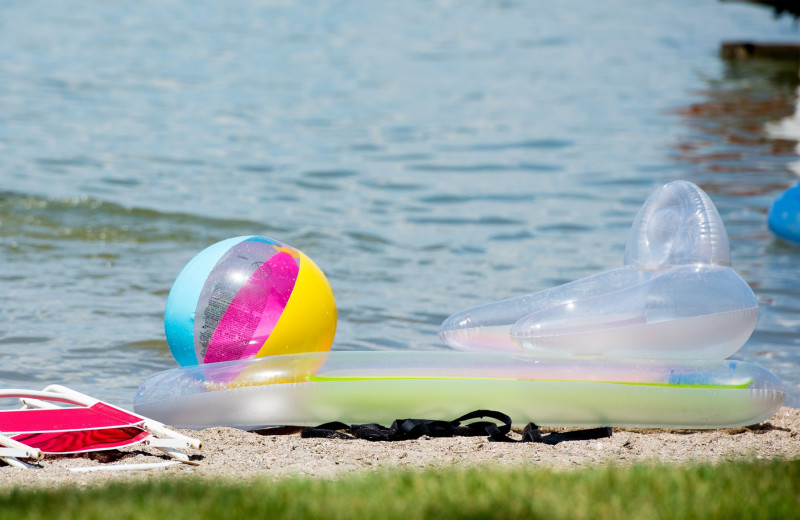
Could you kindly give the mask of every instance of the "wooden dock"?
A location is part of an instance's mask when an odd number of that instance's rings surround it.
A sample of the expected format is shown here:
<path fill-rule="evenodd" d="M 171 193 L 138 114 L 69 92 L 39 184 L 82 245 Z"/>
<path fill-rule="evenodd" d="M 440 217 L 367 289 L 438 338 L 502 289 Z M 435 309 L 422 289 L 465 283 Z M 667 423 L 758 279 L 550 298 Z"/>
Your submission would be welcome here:
<path fill-rule="evenodd" d="M 750 58 L 795 61 L 800 62 L 800 43 L 782 42 L 771 43 L 769 42 L 757 42 L 741 41 L 739 42 L 725 42 L 721 44 L 720 54 L 723 59 L 733 60 L 752 59 Z"/>

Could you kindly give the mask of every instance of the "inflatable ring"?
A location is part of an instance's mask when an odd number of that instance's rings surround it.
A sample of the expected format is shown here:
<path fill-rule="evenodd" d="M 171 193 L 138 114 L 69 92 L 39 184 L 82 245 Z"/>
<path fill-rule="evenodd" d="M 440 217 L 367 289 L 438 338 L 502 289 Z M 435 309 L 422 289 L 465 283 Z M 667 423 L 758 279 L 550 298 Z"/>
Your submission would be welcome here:
<path fill-rule="evenodd" d="M 277 356 L 178 368 L 152 375 L 139 389 L 134 401 L 135 412 L 180 428 L 196 429 L 224 425 L 250 430 L 279 425 L 317 425 L 332 421 L 391 424 L 397 418 L 451 419 L 477 409 L 498 410 L 510 416 L 514 424 L 522 425 L 531 422 L 547 426 L 615 426 L 689 428 L 694 429 L 733 427 L 758 423 L 772 416 L 782 404 L 785 395 L 778 378 L 759 366 L 731 360 L 670 362 L 651 360 L 544 360 L 526 353 L 412 352 L 333 352 Z"/>

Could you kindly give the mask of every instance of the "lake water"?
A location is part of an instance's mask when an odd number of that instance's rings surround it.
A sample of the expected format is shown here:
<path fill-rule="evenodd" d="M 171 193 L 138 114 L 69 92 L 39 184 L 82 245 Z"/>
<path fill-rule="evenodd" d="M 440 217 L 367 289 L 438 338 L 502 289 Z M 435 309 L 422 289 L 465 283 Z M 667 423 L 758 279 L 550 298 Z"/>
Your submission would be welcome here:
<path fill-rule="evenodd" d="M 163 337 L 163 309 L 171 284 L 186 261 L 211 243 L 236 235 L 263 234 L 301 248 L 326 272 L 336 296 L 340 316 L 334 349 L 446 349 L 437 336 L 440 321 L 457 310 L 543 289 L 621 265 L 629 225 L 648 194 L 667 181 L 684 178 L 703 186 L 720 210 L 731 239 L 733 265 L 759 297 L 760 313 L 755 333 L 735 357 L 763 365 L 783 379 L 791 406 L 800 406 L 800 247 L 777 241 L 766 228 L 769 203 L 797 180 L 797 138 L 774 130 L 781 120 L 793 117 L 797 100 L 798 64 L 774 62 L 725 62 L 719 58 L 720 43 L 731 39 L 800 41 L 800 32 L 788 18 L 775 20 L 769 10 L 743 4 L 692 0 L 657 2 L 571 0 L 566 2 L 456 1 L 381 2 L 183 1 L 50 2 L 11 0 L 0 7 L 0 385 L 35 388 L 58 382 L 128 407 L 139 384 L 152 373 L 176 366 Z"/>

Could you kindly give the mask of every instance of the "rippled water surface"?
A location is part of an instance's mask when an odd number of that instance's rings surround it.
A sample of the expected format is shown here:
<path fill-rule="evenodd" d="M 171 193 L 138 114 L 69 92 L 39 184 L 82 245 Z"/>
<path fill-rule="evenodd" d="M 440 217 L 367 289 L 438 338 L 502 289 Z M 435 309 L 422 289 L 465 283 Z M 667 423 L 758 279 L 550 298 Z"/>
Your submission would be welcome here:
<path fill-rule="evenodd" d="M 638 209 L 654 188 L 679 177 L 701 184 L 718 206 L 730 234 L 734 266 L 755 291 L 761 308 L 756 332 L 736 357 L 764 365 L 783 379 L 791 405 L 800 406 L 800 249 L 774 239 L 766 227 L 766 210 L 779 193 L 797 181 L 797 139 L 780 122 L 794 120 L 798 64 L 775 62 L 725 62 L 719 58 L 720 43 L 729 39 L 800 40 L 800 29 L 759 7 L 714 1 L 612 2 L 279 2 L 48 2 L 11 0 L 0 7 L 0 385 L 36 387 L 59 381 L 118 404 L 130 405 L 137 386 L 152 373 L 176 366 L 163 339 L 163 308 L 173 279 L 193 254 L 216 241 L 237 235 L 264 234 L 302 249 L 328 273 L 340 312 L 334 349 L 445 349 L 436 335 L 441 321 L 456 310 L 546 288 L 621 265 L 627 232 Z"/>

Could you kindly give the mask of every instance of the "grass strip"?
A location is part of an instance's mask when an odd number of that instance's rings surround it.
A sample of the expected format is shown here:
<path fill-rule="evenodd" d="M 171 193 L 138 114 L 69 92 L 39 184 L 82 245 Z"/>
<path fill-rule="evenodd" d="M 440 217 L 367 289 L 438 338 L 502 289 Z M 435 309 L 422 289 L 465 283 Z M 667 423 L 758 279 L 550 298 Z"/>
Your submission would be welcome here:
<path fill-rule="evenodd" d="M 525 519 L 639 518 L 643 519 L 680 518 L 726 519 L 735 518 L 800 518 L 800 461 L 771 460 L 726 462 L 714 465 L 678 466 L 667 465 L 607 466 L 569 471 L 524 467 L 511 469 L 495 467 L 415 471 L 401 470 L 364 473 L 333 480 L 307 478 L 255 479 L 238 482 L 191 478 L 168 479 L 162 477 L 136 482 L 119 482 L 79 489 L 69 486 L 52 489 L 9 489 L 0 491 L 0 519 L 30 520 L 47 519 L 148 519 L 187 520 L 237 518 L 369 519 L 474 518 Z"/>

